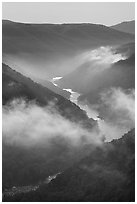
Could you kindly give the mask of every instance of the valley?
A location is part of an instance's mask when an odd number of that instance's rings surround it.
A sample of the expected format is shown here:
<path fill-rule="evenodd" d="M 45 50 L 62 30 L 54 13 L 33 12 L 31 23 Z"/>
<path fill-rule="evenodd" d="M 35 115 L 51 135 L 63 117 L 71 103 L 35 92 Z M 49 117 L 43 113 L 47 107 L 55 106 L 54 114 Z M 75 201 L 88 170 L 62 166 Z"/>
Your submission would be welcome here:
<path fill-rule="evenodd" d="M 61 24 L 43 23 L 39 24 L 35 23 L 24 23 L 7 20 L 3 20 L 2 23 L 2 100 L 2 184 L 3 202 L 126 202 L 133 202 L 135 199 L 135 48 L 134 21 L 123 23 L 113 26 L 91 23 L 65 23 Z"/>

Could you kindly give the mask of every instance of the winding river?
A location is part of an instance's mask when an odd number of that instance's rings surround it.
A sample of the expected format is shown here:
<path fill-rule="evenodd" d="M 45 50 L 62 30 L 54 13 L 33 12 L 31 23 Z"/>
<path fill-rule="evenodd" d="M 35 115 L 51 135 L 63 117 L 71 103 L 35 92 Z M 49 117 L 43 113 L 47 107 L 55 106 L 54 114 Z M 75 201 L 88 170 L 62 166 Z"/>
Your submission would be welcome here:
<path fill-rule="evenodd" d="M 76 92 L 75 93 L 72 89 L 68 88 L 69 89 L 64 88 L 63 90 L 64 90 L 70 93 L 70 101 L 74 103 L 78 106 L 83 110 L 86 111 L 87 114 L 89 118 L 93 118 L 95 120 L 99 120 L 97 112 L 93 110 L 90 108 L 89 107 L 87 104 L 83 104 L 78 102 L 78 98 L 80 95 L 80 93 Z M 55 77 L 50 81 L 52 82 L 54 86 L 58 86 L 56 82 L 61 79 L 63 78 L 60 76 L 59 77 Z"/>

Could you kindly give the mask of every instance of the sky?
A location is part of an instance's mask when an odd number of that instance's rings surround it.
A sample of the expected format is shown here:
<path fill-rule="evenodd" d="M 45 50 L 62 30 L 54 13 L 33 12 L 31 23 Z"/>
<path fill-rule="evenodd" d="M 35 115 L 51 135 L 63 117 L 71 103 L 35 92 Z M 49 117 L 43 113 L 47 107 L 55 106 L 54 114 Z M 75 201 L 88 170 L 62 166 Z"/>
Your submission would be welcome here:
<path fill-rule="evenodd" d="M 125 21 L 135 20 L 135 3 L 133 2 L 5 2 L 3 3 L 2 4 L 2 18 L 5 19 L 11 20 L 16 22 L 31 23 L 92 23 L 103 24 L 108 26 L 116 24 Z"/>

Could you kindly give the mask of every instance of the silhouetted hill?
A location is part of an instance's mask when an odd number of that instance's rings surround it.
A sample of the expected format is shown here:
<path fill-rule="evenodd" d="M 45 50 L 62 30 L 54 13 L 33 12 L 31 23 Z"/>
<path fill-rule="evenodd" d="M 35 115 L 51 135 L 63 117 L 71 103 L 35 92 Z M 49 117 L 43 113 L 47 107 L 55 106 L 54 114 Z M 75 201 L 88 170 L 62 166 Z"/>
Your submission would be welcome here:
<path fill-rule="evenodd" d="M 135 20 L 131 21 L 129 21 L 120 23 L 112 26 L 110 27 L 116 30 L 128 33 L 133 34 L 135 34 Z"/>
<path fill-rule="evenodd" d="M 130 34 L 128 34 L 114 30 L 106 26 L 97 24 L 62 24 L 29 24 L 17 23 L 3 20 L 3 51 L 8 53 L 8 49 L 11 47 L 7 47 L 8 43 L 13 42 L 16 44 L 12 44 L 18 51 L 23 45 L 24 51 L 29 52 L 31 48 L 31 46 L 33 46 L 38 45 L 38 43 L 42 43 L 40 44 L 39 48 L 41 49 L 45 48 L 43 49 L 49 48 L 54 51 L 54 48 L 58 49 L 59 46 L 64 47 L 66 44 L 68 48 L 73 46 L 73 49 L 76 45 L 77 46 L 81 47 L 81 45 L 86 46 L 90 43 L 89 46 L 94 45 L 96 46 L 103 45 L 103 43 L 107 44 L 111 44 L 122 41 L 120 43 L 134 41 L 134 36 Z M 34 43 L 35 44 L 31 44 L 31 39 Z M 6 42 L 5 43 L 7 37 L 8 41 Z M 17 40 L 15 36 L 19 38 Z M 41 45 L 43 45 L 42 48 L 40 48 Z M 36 49 L 38 47 L 37 46 L 34 48 Z M 44 42 L 45 42 L 45 44 L 41 44 Z M 34 52 L 35 52 L 35 50 L 31 50 Z M 22 39 L 22 41 L 18 41 Z M 15 45 L 19 45 L 17 46 L 15 47 Z M 28 45 L 29 47 L 30 49 L 28 49 Z M 29 42 L 29 44 L 26 43 Z M 25 45 L 22 44 L 25 43 Z"/>
<path fill-rule="evenodd" d="M 23 193 L 12 197 L 12 196 L 5 198 L 5 201 L 19 201 L 25 202 L 29 201 L 32 202 L 36 201 L 43 202 L 64 202 L 109 202 L 135 202 L 135 132 L 136 131 L 132 130 L 124 135 L 121 139 L 115 140 L 109 143 L 105 143 L 102 147 L 99 147 L 93 150 L 91 154 L 83 159 L 79 162 L 59 175 L 58 174 L 57 178 L 48 184 L 41 185 L 37 191 L 24 194 Z"/>
<path fill-rule="evenodd" d="M 72 70 L 74 70 L 73 63 L 70 66 L 69 62 L 77 55 L 85 50 L 94 48 L 99 46 L 106 45 L 111 45 L 122 44 L 130 42 L 134 42 L 134 35 L 121 32 L 115 30 L 108 27 L 102 25 L 90 24 L 39 24 L 29 24 L 17 23 L 3 20 L 2 29 L 3 56 L 3 61 L 7 64 L 12 68 L 32 78 L 35 77 L 44 80 L 50 77 L 62 76 Z"/>

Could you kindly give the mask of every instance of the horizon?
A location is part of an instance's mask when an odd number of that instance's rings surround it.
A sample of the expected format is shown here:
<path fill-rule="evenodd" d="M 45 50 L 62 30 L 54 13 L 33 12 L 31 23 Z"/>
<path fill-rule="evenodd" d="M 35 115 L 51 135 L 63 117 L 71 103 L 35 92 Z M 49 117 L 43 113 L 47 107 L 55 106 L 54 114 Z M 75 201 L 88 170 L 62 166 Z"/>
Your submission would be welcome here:
<path fill-rule="evenodd" d="M 124 22 L 135 21 L 135 2 L 2 2 L 2 19 L 20 23 L 33 24 L 80 24 L 84 23 L 91 24 L 99 24 L 107 26 L 112 26 Z"/>
<path fill-rule="evenodd" d="M 8 19 L 2 19 L 2 21 L 9 21 L 14 23 L 29 24 L 42 24 L 57 25 L 66 25 L 73 24 L 77 25 L 82 24 L 90 24 L 99 25 L 103 25 L 109 27 L 124 23 L 126 23 L 135 21 L 135 19 L 126 21 L 123 21 L 113 25 L 108 26 L 103 24 L 98 23 L 94 23 L 90 22 L 91 23 L 87 22 L 83 22 L 79 23 L 81 22 L 77 22 L 69 23 L 70 22 L 64 23 L 49 23 L 45 22 L 39 23 L 31 22 L 33 23 L 26 22 L 28 23 L 23 22 L 15 21 Z"/>

